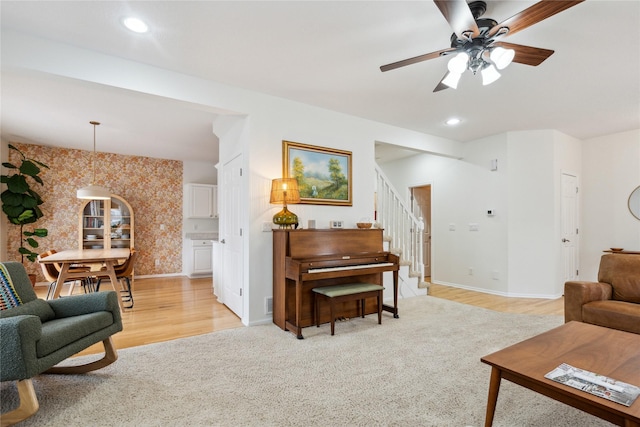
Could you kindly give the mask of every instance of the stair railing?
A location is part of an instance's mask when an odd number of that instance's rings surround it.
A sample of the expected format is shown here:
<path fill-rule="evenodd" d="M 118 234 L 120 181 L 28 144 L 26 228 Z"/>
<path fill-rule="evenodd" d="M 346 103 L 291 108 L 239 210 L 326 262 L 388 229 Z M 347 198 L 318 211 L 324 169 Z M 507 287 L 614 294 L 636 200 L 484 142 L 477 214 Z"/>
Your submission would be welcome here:
<path fill-rule="evenodd" d="M 415 217 L 409 208 L 401 199 L 398 192 L 393 186 L 380 168 L 376 165 L 376 221 L 380 227 L 384 229 L 385 237 L 390 241 L 389 250 L 399 255 L 402 263 L 409 265 L 410 276 L 419 278 L 419 283 L 424 282 L 423 239 L 424 222 L 422 218 Z"/>

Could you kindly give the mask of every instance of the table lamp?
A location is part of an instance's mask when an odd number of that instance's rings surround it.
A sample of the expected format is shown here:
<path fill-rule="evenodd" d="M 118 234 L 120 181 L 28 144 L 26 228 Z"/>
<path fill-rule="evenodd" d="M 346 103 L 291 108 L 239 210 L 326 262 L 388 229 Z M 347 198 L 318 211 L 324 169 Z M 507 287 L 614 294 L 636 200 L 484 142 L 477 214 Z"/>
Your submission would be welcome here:
<path fill-rule="evenodd" d="M 300 203 L 300 197 L 298 183 L 295 178 L 280 178 L 272 180 L 270 203 L 275 204 L 283 203 L 283 209 L 273 216 L 273 223 L 279 225 L 279 228 L 293 228 L 298 222 L 298 217 L 287 209 L 287 203 Z"/>

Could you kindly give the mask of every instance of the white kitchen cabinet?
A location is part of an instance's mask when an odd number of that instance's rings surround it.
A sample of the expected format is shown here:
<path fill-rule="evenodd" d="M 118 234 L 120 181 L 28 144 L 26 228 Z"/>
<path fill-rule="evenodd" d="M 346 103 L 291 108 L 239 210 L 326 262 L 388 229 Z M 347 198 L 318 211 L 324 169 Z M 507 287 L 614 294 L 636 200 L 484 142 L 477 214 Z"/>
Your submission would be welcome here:
<path fill-rule="evenodd" d="M 190 259 L 188 261 L 188 272 L 190 277 L 194 276 L 211 275 L 213 270 L 212 245 L 212 240 L 197 240 L 193 239 L 191 243 Z"/>
<path fill-rule="evenodd" d="M 186 184 L 187 208 L 187 218 L 203 218 L 212 219 L 218 217 L 217 204 L 217 186 L 208 184 Z"/>

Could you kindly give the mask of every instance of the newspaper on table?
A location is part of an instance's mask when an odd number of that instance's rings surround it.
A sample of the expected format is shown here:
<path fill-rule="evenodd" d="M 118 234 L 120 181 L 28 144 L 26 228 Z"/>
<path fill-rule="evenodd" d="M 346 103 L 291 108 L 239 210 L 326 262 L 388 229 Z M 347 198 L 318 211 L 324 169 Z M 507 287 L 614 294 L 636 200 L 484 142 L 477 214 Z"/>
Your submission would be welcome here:
<path fill-rule="evenodd" d="M 545 375 L 546 378 L 615 402 L 626 406 L 630 406 L 640 394 L 640 387 L 629 384 L 604 376 L 574 367 L 564 363 Z"/>

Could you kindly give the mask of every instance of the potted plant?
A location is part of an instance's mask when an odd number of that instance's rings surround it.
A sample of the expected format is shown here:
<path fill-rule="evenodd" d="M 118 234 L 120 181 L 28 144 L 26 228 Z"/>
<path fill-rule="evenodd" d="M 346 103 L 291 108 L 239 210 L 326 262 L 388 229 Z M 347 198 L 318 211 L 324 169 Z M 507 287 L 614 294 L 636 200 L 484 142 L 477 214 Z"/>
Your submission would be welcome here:
<path fill-rule="evenodd" d="M 40 246 L 35 238 L 47 236 L 48 230 L 44 228 L 34 228 L 30 230 L 25 230 L 25 225 L 34 223 L 44 215 L 39 206 L 44 203 L 41 197 L 31 186 L 30 181 L 43 185 L 43 181 L 39 175 L 42 168 L 50 168 L 45 164 L 37 160 L 28 158 L 14 146 L 8 143 L 8 148 L 17 152 L 22 157 L 18 166 L 8 162 L 3 162 L 2 165 L 9 170 L 7 174 L 0 175 L 0 182 L 7 185 L 7 189 L 0 194 L 0 199 L 2 203 L 2 209 L 11 223 L 20 226 L 20 246 L 18 250 L 21 255 L 21 260 L 24 264 L 25 258 L 32 262 L 37 259 L 38 253 L 33 251 Z"/>

